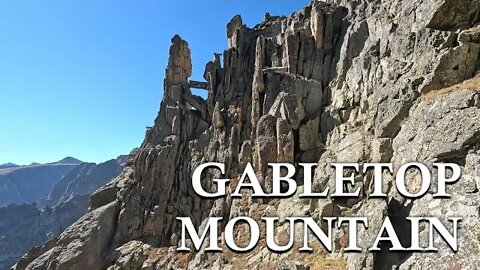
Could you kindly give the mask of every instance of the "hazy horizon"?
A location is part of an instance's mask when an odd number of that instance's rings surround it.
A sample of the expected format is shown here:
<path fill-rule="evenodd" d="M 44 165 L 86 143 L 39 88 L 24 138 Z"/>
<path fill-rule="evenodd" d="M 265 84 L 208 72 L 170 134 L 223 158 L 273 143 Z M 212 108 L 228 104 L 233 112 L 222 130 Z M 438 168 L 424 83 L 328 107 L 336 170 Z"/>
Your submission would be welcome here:
<path fill-rule="evenodd" d="M 19 164 L 12 162 L 8 162 L 0 163 L 0 166 L 5 165 L 27 166 L 33 165 L 36 164 L 42 164 L 40 165 L 55 163 L 60 162 L 66 159 L 74 159 L 79 161 L 82 162 L 92 163 L 93 161 L 86 160 L 82 160 L 77 158 L 73 156 L 66 156 L 58 159 L 42 162 L 38 162 L 34 161 L 27 163 Z M 118 156 L 117 157 L 113 157 L 99 162 L 93 162 L 96 163 L 101 163 L 117 158 Z"/>
<path fill-rule="evenodd" d="M 166 66 L 171 37 L 177 33 L 189 42 L 192 53 L 194 69 L 192 79 L 201 80 L 205 64 L 211 59 L 214 52 L 222 52 L 226 47 L 226 24 L 235 14 L 240 14 L 247 25 L 252 26 L 262 21 L 265 11 L 275 15 L 287 15 L 299 9 L 310 1 L 279 2 L 271 0 L 259 2 L 251 0 L 239 2 L 189 0 L 172 3 L 164 1 L 80 1 L 23 1 L 0 1 L 0 34 L 2 38 L 0 45 L 0 114 L 4 116 L 0 120 L 0 164 L 11 162 L 20 165 L 26 165 L 33 162 L 48 163 L 70 156 L 86 161 L 99 163 L 128 153 L 142 142 L 146 127 L 152 125 L 157 114 L 162 96 L 164 71 Z"/>

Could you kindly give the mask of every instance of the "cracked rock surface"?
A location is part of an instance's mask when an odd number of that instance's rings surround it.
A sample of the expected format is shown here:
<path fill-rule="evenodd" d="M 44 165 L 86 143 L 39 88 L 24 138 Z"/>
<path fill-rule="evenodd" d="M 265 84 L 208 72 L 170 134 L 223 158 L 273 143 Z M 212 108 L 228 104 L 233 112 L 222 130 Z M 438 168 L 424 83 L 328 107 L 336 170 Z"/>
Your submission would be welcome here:
<path fill-rule="evenodd" d="M 288 17 L 265 16 L 265 20 L 253 28 L 246 27 L 238 15 L 227 26 L 228 48 L 205 66 L 204 82 L 191 82 L 192 67 L 189 44 L 179 36 L 173 37 L 165 79 L 163 99 L 154 126 L 148 129 L 143 144 L 132 156 L 132 162 L 116 180 L 93 194 L 89 213 L 55 239 L 25 255 L 14 269 L 308 269 L 428 269 L 433 265 L 438 269 L 480 269 L 480 258 L 470 254 L 478 254 L 480 247 L 479 207 L 480 147 L 480 78 L 475 75 L 479 69 L 480 31 L 479 27 L 480 0 L 328 0 L 316 1 Z M 229 218 L 246 215 L 259 219 L 263 216 L 284 216 L 291 213 L 319 218 L 326 216 L 366 216 L 370 218 L 368 230 L 360 229 L 361 247 L 370 247 L 384 218 L 390 217 L 404 244 L 408 244 L 408 227 L 401 220 L 406 216 L 456 215 L 464 218 L 460 230 L 460 250 L 456 255 L 445 246 L 439 253 L 395 254 L 384 249 L 377 253 L 343 253 L 346 230 L 336 233 L 333 255 L 323 252 L 321 246 L 312 254 L 301 254 L 294 250 L 284 254 L 269 253 L 263 238 L 255 250 L 246 254 L 236 254 L 229 251 L 219 254 L 203 252 L 175 253 L 181 229 L 175 217 L 190 217 L 197 228 L 202 228 L 209 216 Z M 272 171 L 265 165 L 272 162 L 318 162 L 314 177 L 314 187 L 320 190 L 334 183 L 330 162 L 392 162 L 395 170 L 406 162 L 455 162 L 461 165 L 463 173 L 461 181 L 451 187 L 452 198 L 442 202 L 429 195 L 417 200 L 406 200 L 397 194 L 391 177 L 386 176 L 384 185 L 387 198 L 368 200 L 371 179 L 368 175 L 355 180 L 355 186 L 363 188 L 361 198 L 344 202 L 334 199 L 300 200 L 295 196 L 289 199 L 266 201 L 252 199 L 247 191 L 241 199 L 226 197 L 215 200 L 203 200 L 195 194 L 190 184 L 193 170 L 201 164 L 212 161 L 226 164 L 226 177 L 236 180 L 248 161 L 252 163 L 264 188 L 271 191 Z M 213 169 L 205 174 L 202 185 L 208 190 L 215 189 L 212 179 L 220 177 Z M 191 94 L 191 86 L 208 90 L 208 99 Z M 280 226 L 279 233 L 288 233 L 288 226 Z"/>

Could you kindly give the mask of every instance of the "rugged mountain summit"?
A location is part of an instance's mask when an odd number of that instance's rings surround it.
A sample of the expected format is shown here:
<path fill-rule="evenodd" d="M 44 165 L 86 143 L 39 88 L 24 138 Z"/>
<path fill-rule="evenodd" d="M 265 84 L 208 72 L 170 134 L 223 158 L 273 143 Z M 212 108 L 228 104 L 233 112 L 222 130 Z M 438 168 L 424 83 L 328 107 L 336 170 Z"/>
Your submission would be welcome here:
<path fill-rule="evenodd" d="M 59 161 L 53 163 L 56 164 L 78 164 L 82 163 L 82 161 L 72 157 L 66 157 Z"/>
<path fill-rule="evenodd" d="M 317 1 L 288 17 L 265 16 L 265 21 L 253 28 L 245 27 L 240 16 L 235 16 L 227 26 L 228 49 L 206 65 L 204 76 L 206 83 L 188 81 L 192 71 L 189 45 L 178 36 L 173 37 L 165 79 L 164 96 L 154 126 L 148 130 L 143 144 L 132 156 L 122 176 L 92 194 L 89 212 L 60 236 L 28 254 L 17 264 L 16 269 L 166 269 L 174 268 L 241 269 L 302 269 L 307 266 L 317 269 L 427 269 L 434 263 L 438 269 L 477 269 L 480 265 L 480 259 L 468 255 L 479 253 L 479 176 L 478 167 L 480 132 L 480 79 L 474 76 L 478 70 L 480 0 L 426 0 L 354 1 L 330 0 L 326 2 Z M 450 212 L 464 218 L 460 232 L 460 250 L 455 256 L 446 246 L 438 253 L 389 253 L 386 246 L 378 253 L 343 253 L 348 230 L 340 230 L 336 235 L 334 255 L 317 252 L 310 254 L 277 254 L 269 252 L 263 243 L 249 254 L 195 252 L 188 254 L 175 252 L 181 228 L 175 217 L 191 217 L 197 227 L 202 228 L 208 216 L 231 218 L 246 214 L 258 219 L 262 216 L 311 216 L 318 218 L 332 216 L 366 216 L 370 217 L 369 230 L 360 229 L 359 236 L 366 247 L 373 242 L 382 220 L 387 216 L 391 218 L 403 244 L 408 245 L 410 232 L 404 216 L 446 215 Z M 386 174 L 385 191 L 389 194 L 386 199 L 366 200 L 373 175 L 356 178 L 354 187 L 363 187 L 362 198 L 354 200 L 300 200 L 297 196 L 281 201 L 253 200 L 246 191 L 242 199 L 223 198 L 216 200 L 206 200 L 196 196 L 190 184 L 193 171 L 198 165 L 211 161 L 226 163 L 226 177 L 236 180 L 247 162 L 252 162 L 265 189 L 271 189 L 272 171 L 266 165 L 270 162 L 319 162 L 314 178 L 317 191 L 334 184 L 330 162 L 393 162 L 396 168 L 406 162 L 457 162 L 463 167 L 463 179 L 451 189 L 452 199 L 441 202 L 429 195 L 417 200 L 407 200 L 396 193 L 392 176 Z M 213 170 L 205 175 L 203 185 L 208 190 L 214 190 L 212 179 L 221 177 Z M 191 87 L 207 88 L 207 101 L 191 93 Z M 416 172 L 410 172 L 409 189 L 418 188 Z M 288 228 L 285 224 L 278 229 L 280 243 Z M 424 227 L 420 234 L 429 233 Z"/>

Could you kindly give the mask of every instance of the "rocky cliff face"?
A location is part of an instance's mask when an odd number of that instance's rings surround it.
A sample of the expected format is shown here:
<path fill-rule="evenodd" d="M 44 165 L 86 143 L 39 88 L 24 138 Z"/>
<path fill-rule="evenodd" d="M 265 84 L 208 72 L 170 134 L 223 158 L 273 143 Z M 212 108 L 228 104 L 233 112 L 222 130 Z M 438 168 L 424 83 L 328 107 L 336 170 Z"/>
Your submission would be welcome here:
<path fill-rule="evenodd" d="M 148 130 L 143 144 L 132 156 L 128 167 L 121 176 L 91 195 L 90 212 L 64 232 L 60 237 L 29 253 L 17 264 L 16 269 L 166 269 L 174 268 L 241 269 L 300 269 L 309 265 L 313 269 L 428 269 L 434 262 L 438 269 L 477 269 L 480 261 L 468 255 L 479 251 L 479 227 L 478 167 L 480 132 L 480 79 L 474 76 L 478 70 L 479 32 L 476 26 L 479 20 L 480 0 L 423 0 L 355 1 L 330 0 L 326 2 L 317 1 L 288 17 L 265 17 L 265 21 L 251 29 L 244 25 L 238 15 L 227 25 L 228 49 L 206 65 L 203 82 L 188 81 L 192 71 L 189 45 L 177 35 L 173 38 L 166 75 L 163 100 L 154 126 Z M 349 238 L 345 229 L 336 235 L 334 255 L 317 252 L 310 254 L 277 254 L 267 251 L 262 238 L 259 247 L 248 254 L 198 252 L 187 254 L 175 252 L 180 228 L 176 216 L 190 216 L 197 227 L 202 227 L 209 216 L 229 218 L 245 214 L 257 218 L 272 215 L 308 215 L 317 218 L 329 216 L 369 216 L 371 229 L 358 232 L 365 246 L 371 245 L 384 218 L 388 216 L 394 221 L 396 230 L 402 233 L 402 243 L 406 243 L 410 232 L 401 218 L 409 215 L 416 216 L 453 213 L 464 218 L 460 233 L 462 249 L 455 255 L 446 247 L 440 253 L 400 254 L 384 251 L 377 253 L 343 253 L 344 238 Z M 371 175 L 356 179 L 356 187 L 362 187 L 362 197 L 357 200 L 299 200 L 297 196 L 279 202 L 252 199 L 246 191 L 242 199 L 203 200 L 194 193 L 190 184 L 193 171 L 198 165 L 211 161 L 226 163 L 227 178 L 236 179 L 247 162 L 252 162 L 265 189 L 271 189 L 272 172 L 266 165 L 270 162 L 318 162 L 314 185 L 320 191 L 334 183 L 330 162 L 392 162 L 395 168 L 409 160 L 427 163 L 454 161 L 462 166 L 464 179 L 453 188 L 451 200 L 440 203 L 429 195 L 419 200 L 406 200 L 397 194 L 391 177 L 385 174 L 388 197 L 384 199 L 366 200 L 371 187 Z M 217 170 L 205 174 L 203 186 L 214 190 L 212 179 L 219 177 Z M 191 86 L 208 90 L 208 100 L 191 94 Z M 280 235 L 289 229 L 284 226 L 279 229 Z"/>

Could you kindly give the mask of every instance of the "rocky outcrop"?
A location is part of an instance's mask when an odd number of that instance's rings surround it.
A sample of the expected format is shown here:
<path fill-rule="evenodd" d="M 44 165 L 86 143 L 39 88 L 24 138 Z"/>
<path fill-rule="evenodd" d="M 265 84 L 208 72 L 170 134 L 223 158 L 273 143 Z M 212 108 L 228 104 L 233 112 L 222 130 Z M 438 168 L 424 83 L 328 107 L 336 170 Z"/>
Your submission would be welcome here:
<path fill-rule="evenodd" d="M 477 162 L 480 126 L 478 127 L 480 79 L 473 78 L 478 69 L 479 37 L 476 27 L 479 10 L 478 1 L 431 0 L 427 1 L 393 0 L 389 1 L 329 0 L 325 2 L 316 1 L 288 17 L 265 16 L 265 21 L 253 28 L 245 27 L 240 16 L 235 16 L 227 26 L 228 49 L 222 55 L 216 54 L 206 66 L 203 83 L 188 81 L 192 71 L 189 45 L 178 36 L 173 37 L 165 79 L 164 96 L 154 126 L 148 130 L 143 143 L 122 175 L 92 195 L 91 212 L 84 218 L 95 222 L 107 222 L 101 236 L 88 222 L 77 222 L 57 240 L 26 256 L 16 269 L 65 269 L 72 267 L 123 269 L 246 269 L 301 269 L 308 266 L 314 269 L 425 269 L 440 257 L 444 263 L 435 263 L 438 269 L 478 269 L 479 260 L 466 254 L 478 250 L 478 185 Z M 402 220 L 407 215 L 423 215 L 427 211 L 432 216 L 454 212 L 464 218 L 461 244 L 469 247 L 453 256 L 447 248 L 438 254 L 389 253 L 385 247 L 378 253 L 343 253 L 348 229 L 341 230 L 335 234 L 334 253 L 298 254 L 294 250 L 284 254 L 271 253 L 265 246 L 265 238 L 251 253 L 175 253 L 180 229 L 175 217 L 191 217 L 196 227 L 203 227 L 208 216 L 231 218 L 241 215 L 248 215 L 258 219 L 265 215 L 307 215 L 318 219 L 330 216 L 370 216 L 369 230 L 360 229 L 359 238 L 365 247 L 371 245 L 383 219 L 389 216 L 405 242 L 410 232 Z M 196 196 L 190 184 L 193 171 L 198 165 L 210 161 L 226 163 L 226 175 L 221 178 L 237 179 L 248 162 L 252 163 L 264 188 L 270 191 L 272 172 L 266 164 L 270 162 L 318 162 L 313 185 L 319 191 L 333 184 L 334 178 L 329 164 L 333 162 L 393 162 L 395 171 L 405 161 L 416 161 L 428 164 L 438 161 L 455 161 L 462 166 L 465 178 L 455 186 L 452 199 L 446 204 L 427 196 L 418 200 L 404 200 L 395 193 L 392 177 L 386 176 L 384 186 L 388 195 L 386 199 L 367 200 L 371 185 L 371 174 L 355 178 L 355 187 L 362 188 L 361 197 L 353 200 L 299 200 L 297 196 L 280 202 L 259 200 L 250 197 L 247 191 L 241 199 L 204 200 Z M 215 189 L 212 179 L 221 176 L 213 169 L 205 174 L 202 185 L 208 190 Z M 192 95 L 190 87 L 204 88 L 208 89 L 208 100 Z M 280 235 L 289 231 L 284 223 L 278 230 Z M 106 248 L 97 253 L 88 249 L 93 246 Z M 302 173 L 298 173 L 298 181 L 301 186 Z"/>
<path fill-rule="evenodd" d="M 36 260 L 32 262 L 29 257 L 24 257 L 17 263 L 16 268 L 38 269 L 78 269 L 101 268 L 106 262 L 97 259 L 102 257 L 111 252 L 111 244 L 110 240 L 115 229 L 114 221 L 117 217 L 117 212 L 115 203 L 111 203 L 88 213 L 68 228 L 67 228 L 63 234 L 50 240 L 43 246 L 35 248 L 29 252 L 40 256 Z M 78 260 L 79 255 L 86 260 Z"/>

